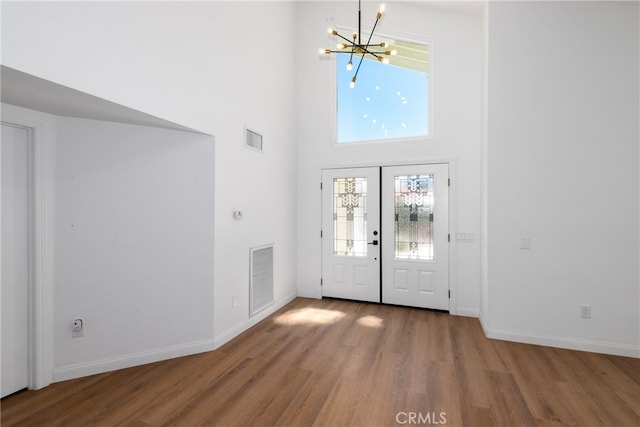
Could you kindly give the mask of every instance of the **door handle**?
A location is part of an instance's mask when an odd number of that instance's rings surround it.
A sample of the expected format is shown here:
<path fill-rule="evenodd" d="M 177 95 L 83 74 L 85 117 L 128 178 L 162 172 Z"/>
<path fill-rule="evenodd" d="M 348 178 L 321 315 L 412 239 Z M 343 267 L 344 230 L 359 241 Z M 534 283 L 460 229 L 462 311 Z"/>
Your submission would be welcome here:
<path fill-rule="evenodd" d="M 372 245 L 377 246 L 378 244 L 378 240 L 372 240 L 374 241 L 367 243 L 370 245 Z"/>

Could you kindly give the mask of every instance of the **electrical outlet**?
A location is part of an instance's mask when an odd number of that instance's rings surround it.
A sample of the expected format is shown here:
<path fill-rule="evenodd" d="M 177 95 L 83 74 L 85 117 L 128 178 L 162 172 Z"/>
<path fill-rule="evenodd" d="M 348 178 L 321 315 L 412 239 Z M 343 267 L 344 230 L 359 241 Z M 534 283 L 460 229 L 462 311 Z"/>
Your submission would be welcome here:
<path fill-rule="evenodd" d="M 238 307 L 239 301 L 237 296 L 233 296 L 232 299 L 232 308 L 234 308 Z"/>
<path fill-rule="evenodd" d="M 584 319 L 590 319 L 591 317 L 591 306 L 589 305 L 581 305 L 581 318 Z"/>
<path fill-rule="evenodd" d="M 84 337 L 84 329 L 83 331 L 84 324 L 84 320 L 81 318 L 77 318 L 79 319 L 74 319 L 72 323 L 72 338 Z"/>

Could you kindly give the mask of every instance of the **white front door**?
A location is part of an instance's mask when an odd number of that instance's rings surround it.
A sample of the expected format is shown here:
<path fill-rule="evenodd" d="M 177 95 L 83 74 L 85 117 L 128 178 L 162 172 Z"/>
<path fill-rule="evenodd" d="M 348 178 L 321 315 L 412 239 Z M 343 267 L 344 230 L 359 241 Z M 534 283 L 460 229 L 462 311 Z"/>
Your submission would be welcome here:
<path fill-rule="evenodd" d="M 378 167 L 331 170 L 324 170 L 322 176 L 322 267 L 322 296 L 374 302 L 380 302 L 380 230 L 379 226 L 380 204 L 380 171 Z"/>
<path fill-rule="evenodd" d="M 25 128 L 2 124 L 0 155 L 1 159 L 1 266 L 1 357 L 1 393 L 2 397 L 28 387 L 28 338 L 29 334 L 28 315 L 29 253 L 29 131 Z"/>
<path fill-rule="evenodd" d="M 418 165 L 382 168 L 382 234 L 383 238 L 382 255 L 383 262 L 382 293 L 382 302 L 392 304 L 435 309 L 449 310 L 449 279 L 448 184 L 448 164 L 437 164 L 435 165 Z"/>
<path fill-rule="evenodd" d="M 322 251 L 322 295 L 325 296 L 425 308 L 449 310 L 449 235 L 448 164 L 323 170 L 322 182 L 322 216 L 323 220 Z"/>

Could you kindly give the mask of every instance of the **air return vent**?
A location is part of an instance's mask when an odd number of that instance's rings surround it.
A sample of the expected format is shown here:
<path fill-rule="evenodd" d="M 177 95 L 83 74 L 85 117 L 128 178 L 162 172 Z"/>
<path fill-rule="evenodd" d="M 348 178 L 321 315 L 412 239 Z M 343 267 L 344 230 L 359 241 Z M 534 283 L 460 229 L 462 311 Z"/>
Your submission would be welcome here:
<path fill-rule="evenodd" d="M 245 128 L 245 147 L 256 150 L 262 152 L 263 150 L 262 135 L 258 133 L 247 128 Z"/>
<path fill-rule="evenodd" d="M 251 248 L 250 255 L 250 316 L 254 315 L 273 304 L 273 244 L 259 247 Z"/>

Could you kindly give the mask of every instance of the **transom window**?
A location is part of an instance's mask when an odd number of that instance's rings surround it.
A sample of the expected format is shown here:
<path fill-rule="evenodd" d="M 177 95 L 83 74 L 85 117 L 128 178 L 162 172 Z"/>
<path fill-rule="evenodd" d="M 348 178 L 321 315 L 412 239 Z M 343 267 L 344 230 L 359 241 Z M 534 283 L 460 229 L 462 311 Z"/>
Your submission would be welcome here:
<path fill-rule="evenodd" d="M 388 50 L 396 50 L 397 54 L 389 58 L 389 65 L 365 58 L 362 62 L 355 86 L 349 87 L 360 57 L 353 57 L 353 70 L 348 70 L 349 55 L 341 54 L 337 56 L 337 143 L 409 138 L 428 136 L 430 132 L 429 113 L 429 94 L 430 64 L 429 45 L 385 38 L 380 38 L 371 43 L 387 42 Z"/>

